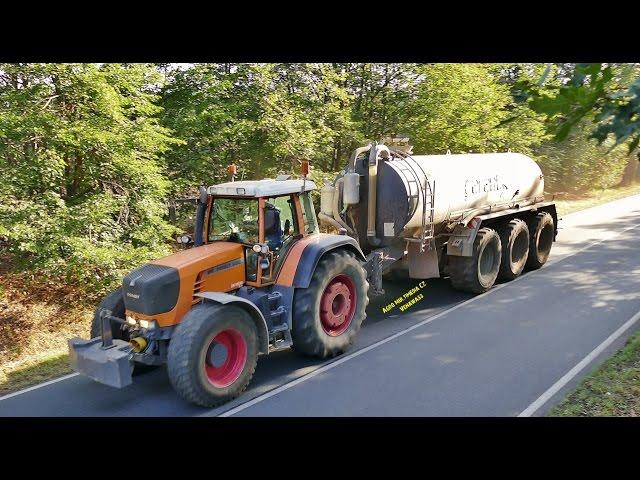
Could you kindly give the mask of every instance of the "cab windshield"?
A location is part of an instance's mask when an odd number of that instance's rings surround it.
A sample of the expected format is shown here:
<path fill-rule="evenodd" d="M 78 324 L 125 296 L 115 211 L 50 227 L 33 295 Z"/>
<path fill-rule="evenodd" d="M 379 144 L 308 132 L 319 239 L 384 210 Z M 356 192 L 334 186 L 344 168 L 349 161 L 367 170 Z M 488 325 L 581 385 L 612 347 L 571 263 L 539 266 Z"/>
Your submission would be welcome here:
<path fill-rule="evenodd" d="M 209 224 L 208 237 L 209 242 L 216 241 L 226 241 L 250 244 L 254 244 L 259 242 L 259 225 L 258 202 L 256 199 L 244 199 L 214 198 Z"/>

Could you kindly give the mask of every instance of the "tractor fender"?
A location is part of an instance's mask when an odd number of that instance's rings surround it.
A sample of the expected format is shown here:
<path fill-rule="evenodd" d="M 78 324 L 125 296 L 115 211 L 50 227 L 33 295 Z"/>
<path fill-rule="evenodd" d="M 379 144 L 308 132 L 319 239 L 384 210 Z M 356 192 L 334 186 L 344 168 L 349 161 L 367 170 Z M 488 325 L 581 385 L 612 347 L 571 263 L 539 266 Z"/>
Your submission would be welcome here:
<path fill-rule="evenodd" d="M 292 286 L 296 288 L 308 288 L 317 265 L 321 257 L 330 251 L 340 248 L 344 248 L 354 253 L 359 260 L 366 261 L 365 256 L 354 238 L 346 235 L 324 234 L 320 234 L 311 242 L 306 245 L 300 258 L 293 281 Z"/>
<path fill-rule="evenodd" d="M 234 304 L 243 309 L 250 315 L 257 329 L 259 338 L 259 349 L 260 353 L 268 354 L 269 350 L 269 335 L 266 321 L 262 313 L 255 304 L 244 298 L 225 293 L 217 292 L 202 292 L 194 295 L 195 296 L 203 298 L 204 300 L 213 302 L 224 305 L 229 304 Z"/>

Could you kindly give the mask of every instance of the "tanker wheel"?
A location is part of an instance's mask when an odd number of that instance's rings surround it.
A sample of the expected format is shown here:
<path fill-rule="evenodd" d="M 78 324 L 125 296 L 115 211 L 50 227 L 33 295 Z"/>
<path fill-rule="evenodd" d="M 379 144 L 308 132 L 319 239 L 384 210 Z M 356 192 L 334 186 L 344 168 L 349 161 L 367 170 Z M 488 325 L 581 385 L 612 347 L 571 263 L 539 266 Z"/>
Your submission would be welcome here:
<path fill-rule="evenodd" d="M 541 212 L 531 219 L 528 225 L 530 234 L 528 260 L 527 258 L 526 267 L 531 270 L 537 269 L 544 265 L 548 259 L 554 238 L 554 223 L 553 218 L 548 212 Z"/>
<path fill-rule="evenodd" d="M 187 314 L 176 328 L 169 343 L 167 363 L 168 376 L 175 391 L 186 400 L 204 407 L 213 407 L 218 406 L 238 396 L 245 390 L 253 375 L 257 364 L 258 350 L 258 332 L 249 314 L 239 307 L 231 305 L 221 305 L 205 302 L 196 306 Z"/>
<path fill-rule="evenodd" d="M 102 309 L 110 310 L 113 316 L 121 318 L 125 318 L 125 307 L 122 292 L 122 288 L 118 288 L 113 292 L 106 296 L 95 311 L 90 330 L 90 338 L 101 337 L 102 335 L 101 319 L 99 314 Z M 123 340 L 128 342 L 130 338 L 129 332 L 124 327 L 124 325 L 117 322 L 111 321 L 112 338 Z M 138 375 L 152 370 L 157 367 L 136 362 L 134 364 L 133 375 Z"/>
<path fill-rule="evenodd" d="M 513 280 L 521 274 L 525 266 L 529 252 L 529 231 L 526 223 L 520 219 L 511 219 L 500 231 L 502 255 L 499 273 L 499 278 L 506 280 Z"/>
<path fill-rule="evenodd" d="M 501 261 L 501 244 L 499 235 L 494 229 L 484 227 L 479 230 L 475 239 L 473 247 L 473 253 L 471 257 L 450 256 L 448 267 L 452 286 L 458 290 L 476 293 L 483 293 L 490 289 L 495 282 L 498 275 Z"/>
<path fill-rule="evenodd" d="M 294 349 L 303 354 L 322 358 L 331 357 L 342 353 L 350 346 L 366 315 L 365 310 L 369 300 L 367 294 L 369 285 L 366 279 L 365 271 L 352 253 L 346 250 L 328 252 L 319 261 L 308 288 L 296 289 L 294 296 L 292 336 Z"/>

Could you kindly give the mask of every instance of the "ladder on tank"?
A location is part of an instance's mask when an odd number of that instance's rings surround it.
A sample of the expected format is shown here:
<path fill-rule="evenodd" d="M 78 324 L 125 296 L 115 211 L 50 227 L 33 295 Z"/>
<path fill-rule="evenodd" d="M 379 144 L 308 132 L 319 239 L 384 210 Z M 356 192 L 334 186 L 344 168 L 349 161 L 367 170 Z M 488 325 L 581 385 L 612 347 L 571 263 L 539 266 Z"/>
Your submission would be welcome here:
<path fill-rule="evenodd" d="M 425 246 L 428 251 L 431 249 L 431 244 L 430 240 L 434 238 L 434 232 L 435 228 L 434 221 L 435 208 L 434 210 L 435 194 L 435 180 L 433 180 L 433 187 L 429 182 L 427 176 L 424 176 L 423 199 L 423 206 L 422 219 L 421 236 L 420 251 L 421 253 L 425 251 Z"/>
<path fill-rule="evenodd" d="M 435 179 L 431 185 L 428 179 L 428 175 L 416 160 L 406 153 L 394 150 L 393 153 L 407 162 L 409 159 L 421 173 L 424 180 L 424 186 L 419 183 L 419 177 L 416 170 L 407 163 L 397 162 L 396 167 L 406 179 L 409 190 L 408 200 L 410 203 L 419 201 L 421 190 L 423 200 L 422 211 L 421 232 L 420 239 L 406 239 L 407 241 L 420 242 L 420 253 L 431 250 L 431 244 L 430 240 L 434 238 L 434 232 L 435 228 L 434 221 L 435 183 Z"/>

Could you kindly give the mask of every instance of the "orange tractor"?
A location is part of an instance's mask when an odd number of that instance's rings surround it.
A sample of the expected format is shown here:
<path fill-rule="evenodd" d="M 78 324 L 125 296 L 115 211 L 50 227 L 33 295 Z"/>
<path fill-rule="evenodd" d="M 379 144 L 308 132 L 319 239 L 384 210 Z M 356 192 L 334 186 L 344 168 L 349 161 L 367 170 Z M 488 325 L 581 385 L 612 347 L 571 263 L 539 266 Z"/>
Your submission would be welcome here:
<path fill-rule="evenodd" d="M 349 347 L 365 316 L 368 286 L 366 270 L 362 266 L 365 258 L 356 241 L 348 235 L 320 234 L 310 194 L 316 185 L 306 179 L 306 163 L 303 180 L 283 175 L 274 180 L 236 181 L 201 189 L 197 205 L 194 237 L 182 236 L 179 241 L 194 246 L 145 265 L 124 276 L 122 287 L 106 297 L 97 309 L 91 329 L 91 340 L 73 339 L 69 341 L 72 364 L 76 370 L 102 383 L 121 388 L 132 383 L 133 370 L 145 365 L 167 365 L 169 378 L 176 391 L 187 400 L 208 407 L 219 405 L 239 395 L 248 386 L 256 367 L 258 355 L 292 347 L 298 352 L 323 358 L 337 355 Z"/>

